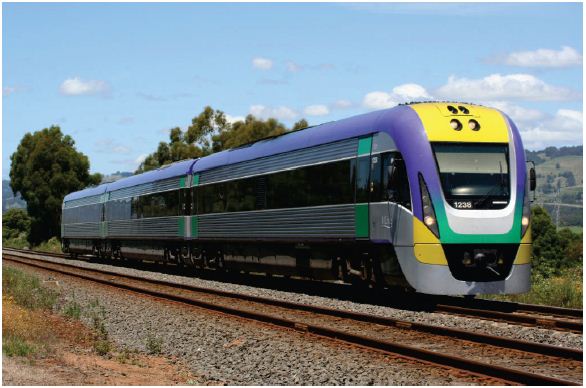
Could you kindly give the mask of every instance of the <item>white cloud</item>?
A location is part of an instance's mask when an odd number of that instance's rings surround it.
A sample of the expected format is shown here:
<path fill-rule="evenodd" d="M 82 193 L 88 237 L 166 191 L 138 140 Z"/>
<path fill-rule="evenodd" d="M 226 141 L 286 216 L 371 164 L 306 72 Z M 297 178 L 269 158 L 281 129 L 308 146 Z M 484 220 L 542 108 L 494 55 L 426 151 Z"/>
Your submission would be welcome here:
<path fill-rule="evenodd" d="M 426 90 L 425 88 L 417 84 L 404 84 L 394 87 L 391 93 L 380 91 L 376 91 L 366 94 L 363 100 L 363 105 L 369 109 L 382 109 L 394 107 L 400 103 L 432 98 Z"/>
<path fill-rule="evenodd" d="M 329 108 L 325 105 L 309 105 L 311 106 L 307 106 L 304 110 L 304 114 L 310 116 L 321 116 L 328 115 L 330 112 Z"/>
<path fill-rule="evenodd" d="M 304 68 L 302 66 L 292 61 L 288 61 L 287 63 L 286 61 L 286 67 L 287 71 L 295 73 L 300 71 Z"/>
<path fill-rule="evenodd" d="M 522 67 L 545 67 L 550 68 L 561 67 L 578 66 L 582 65 L 583 56 L 572 47 L 565 46 L 559 51 L 548 49 L 540 49 L 533 51 L 523 51 L 510 53 L 504 58 L 503 62 L 508 65 Z"/>
<path fill-rule="evenodd" d="M 128 154 L 131 150 L 130 148 L 111 139 L 107 138 L 108 139 L 104 139 L 98 140 L 95 144 L 95 150 L 96 152 L 112 154 Z"/>
<path fill-rule="evenodd" d="M 582 144 L 583 140 L 583 112 L 566 109 L 559 109 L 554 116 L 537 122 L 531 125 L 522 123 L 519 126 L 524 145 L 527 149 L 541 149 L 550 146 L 560 146 L 572 144 Z"/>
<path fill-rule="evenodd" d="M 294 119 L 299 115 L 296 111 L 290 108 L 285 106 L 275 107 L 269 107 L 262 105 L 254 105 L 250 107 L 250 114 L 259 118 L 265 119 L 270 117 L 282 120 L 290 120 Z"/>
<path fill-rule="evenodd" d="M 505 100 L 516 99 L 536 101 L 557 101 L 577 99 L 581 97 L 580 93 L 566 88 L 553 86 L 548 84 L 532 75 L 526 74 L 513 74 L 507 75 L 493 74 L 481 79 L 475 79 L 459 78 L 455 76 L 449 76 L 448 83 L 437 89 L 436 94 L 441 97 L 449 99 L 475 101 Z"/>
<path fill-rule="evenodd" d="M 149 155 L 147 154 L 141 154 L 134 160 L 134 164 L 135 162 L 136 166 L 138 166 L 142 163 L 143 163 L 146 158 Z"/>
<path fill-rule="evenodd" d="M 416 100 L 424 98 L 432 98 L 428 93 L 425 88 L 420 85 L 411 83 L 407 84 L 400 85 L 394 88 L 393 89 L 393 93 L 397 96 L 402 99 L 409 99 Z"/>
<path fill-rule="evenodd" d="M 236 122 L 241 121 L 245 121 L 245 117 L 243 116 L 232 116 L 228 114 L 225 115 L 227 123 L 233 124 Z"/>
<path fill-rule="evenodd" d="M 500 110 L 507 114 L 515 122 L 530 122 L 534 121 L 539 120 L 545 117 L 545 114 L 541 111 L 534 109 L 526 108 L 503 101 L 491 101 L 486 103 L 487 107 L 492 107 Z"/>
<path fill-rule="evenodd" d="M 342 109 L 347 109 L 353 106 L 352 102 L 348 100 L 342 99 L 341 100 L 337 100 L 333 105 L 335 108 Z"/>
<path fill-rule="evenodd" d="M 70 96 L 79 95 L 106 95 L 109 91 L 109 85 L 105 81 L 99 80 L 83 80 L 77 77 L 67 79 L 61 84 L 60 89 L 61 93 L 65 95 L 72 95 Z"/>
<path fill-rule="evenodd" d="M 261 70 L 270 70 L 273 66 L 273 61 L 269 59 L 261 57 L 255 57 L 257 58 L 253 58 L 252 63 L 253 68 Z"/>

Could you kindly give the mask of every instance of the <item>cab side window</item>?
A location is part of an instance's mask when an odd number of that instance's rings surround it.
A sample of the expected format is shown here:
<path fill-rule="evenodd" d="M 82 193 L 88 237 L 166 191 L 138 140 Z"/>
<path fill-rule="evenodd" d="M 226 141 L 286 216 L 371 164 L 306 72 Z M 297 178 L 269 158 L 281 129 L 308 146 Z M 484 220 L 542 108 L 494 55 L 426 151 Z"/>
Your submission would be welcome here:
<path fill-rule="evenodd" d="M 405 163 L 400 153 L 389 153 L 383 155 L 382 178 L 383 200 L 395 202 L 411 209 L 409 183 Z"/>

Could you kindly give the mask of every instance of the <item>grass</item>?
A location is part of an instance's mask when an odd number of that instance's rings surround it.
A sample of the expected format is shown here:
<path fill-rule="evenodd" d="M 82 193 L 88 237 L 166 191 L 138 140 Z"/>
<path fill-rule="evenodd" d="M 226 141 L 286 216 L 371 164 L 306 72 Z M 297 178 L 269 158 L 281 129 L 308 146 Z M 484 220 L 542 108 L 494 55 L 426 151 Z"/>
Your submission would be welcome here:
<path fill-rule="evenodd" d="M 79 320 L 81 316 L 82 312 L 82 306 L 74 300 L 69 302 L 64 306 L 63 311 L 63 315 L 67 317 L 72 319 Z"/>
<path fill-rule="evenodd" d="M 98 300 L 96 299 L 88 305 L 87 312 L 87 316 L 91 319 L 93 328 L 95 332 L 95 338 L 93 347 L 97 354 L 104 356 L 109 354 L 112 349 L 112 346 L 108 338 L 109 336 L 105 324 L 105 311 L 104 307 L 100 305 Z"/>
<path fill-rule="evenodd" d="M 160 354 L 162 350 L 162 339 L 156 337 L 149 333 L 147 337 L 146 344 L 146 348 L 149 354 L 156 355 Z"/>
<path fill-rule="evenodd" d="M 9 357 L 18 356 L 23 357 L 27 357 L 35 353 L 35 347 L 28 342 L 23 338 L 19 336 L 13 335 L 7 335 L 3 337 L 3 341 L 2 348 L 3 354 Z"/>
<path fill-rule="evenodd" d="M 43 286 L 41 280 L 37 277 L 17 269 L 3 266 L 2 271 L 2 351 L 5 356 L 21 356 L 30 358 L 37 355 L 49 352 L 55 340 L 55 334 L 51 325 L 46 323 L 52 318 L 52 311 L 59 297 L 58 293 Z M 82 307 L 75 299 L 75 294 L 73 300 L 69 301 L 62 309 L 62 314 L 68 318 L 79 319 L 84 315 L 90 319 L 93 329 L 93 347 L 96 353 L 102 356 L 108 355 L 112 349 L 107 330 L 104 322 L 106 313 L 104 307 L 100 305 L 98 300 L 92 301 L 88 306 Z"/>
<path fill-rule="evenodd" d="M 514 302 L 536 304 L 548 305 L 571 308 L 582 308 L 583 304 L 583 288 L 582 267 L 575 267 L 564 270 L 561 275 L 548 278 L 538 275 L 534 275 L 532 279 L 532 286 L 530 292 L 524 294 L 512 295 L 484 295 L 483 297 L 490 299 L 513 301 Z"/>
<path fill-rule="evenodd" d="M 3 241 L 3 246 L 8 248 L 21 249 L 28 249 L 30 245 L 29 244 L 26 238 L 26 235 L 27 234 L 23 233 L 17 237 L 12 238 L 4 240 Z"/>
<path fill-rule="evenodd" d="M 583 226 L 567 226 L 564 228 L 567 228 L 571 230 L 573 232 L 578 234 L 583 233 Z"/>
<path fill-rule="evenodd" d="M 578 185 L 582 183 L 582 173 L 583 169 L 582 158 L 581 156 L 562 156 L 553 158 L 537 166 L 536 165 L 537 173 L 538 172 L 544 175 L 551 174 L 556 175 L 561 172 L 566 171 L 571 171 L 575 178 Z M 561 168 L 555 168 L 558 163 Z"/>
<path fill-rule="evenodd" d="M 39 278 L 16 269 L 7 267 L 2 267 L 2 287 L 4 295 L 10 296 L 15 303 L 25 308 L 32 309 L 46 309 L 50 310 L 58 299 L 58 293 L 54 291 L 42 286 Z"/>
<path fill-rule="evenodd" d="M 54 340 L 54 336 L 50 325 L 46 325 L 46 311 L 39 309 L 27 309 L 18 304 L 12 296 L 7 295 L 3 295 L 2 300 L 2 351 L 5 356 L 12 356 L 31 357 L 40 354 L 46 354 Z"/>
<path fill-rule="evenodd" d="M 51 328 L 46 323 L 46 313 L 52 309 L 58 298 L 58 293 L 43 286 L 39 278 L 19 270 L 7 267 L 2 267 L 2 288 L 3 292 L 2 299 L 2 352 L 7 356 L 17 356 L 28 357 L 47 352 L 53 340 L 53 334 Z"/>
<path fill-rule="evenodd" d="M 56 238 L 58 237 L 53 237 L 47 241 L 40 244 L 34 247 L 34 250 L 45 252 L 56 253 L 63 253 L 61 249 L 61 242 Z"/>

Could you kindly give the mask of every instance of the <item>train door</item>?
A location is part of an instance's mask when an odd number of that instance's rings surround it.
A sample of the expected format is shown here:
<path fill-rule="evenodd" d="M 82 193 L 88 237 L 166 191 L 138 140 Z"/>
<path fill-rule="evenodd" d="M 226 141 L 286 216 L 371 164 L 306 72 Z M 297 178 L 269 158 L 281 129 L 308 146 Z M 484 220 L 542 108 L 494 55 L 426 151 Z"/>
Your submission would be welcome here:
<path fill-rule="evenodd" d="M 397 230 L 396 226 L 399 222 L 399 218 L 403 212 L 404 208 L 410 209 L 410 197 L 405 164 L 399 152 L 384 152 L 386 153 L 375 154 L 371 156 L 369 215 L 370 221 L 370 239 L 376 241 L 393 243 Z"/>

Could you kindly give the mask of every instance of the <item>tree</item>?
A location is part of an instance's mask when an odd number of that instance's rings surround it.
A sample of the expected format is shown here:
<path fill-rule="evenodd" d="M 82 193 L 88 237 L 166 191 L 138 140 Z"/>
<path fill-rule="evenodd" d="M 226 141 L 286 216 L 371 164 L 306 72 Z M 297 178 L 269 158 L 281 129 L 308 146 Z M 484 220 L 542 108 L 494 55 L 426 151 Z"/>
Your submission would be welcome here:
<path fill-rule="evenodd" d="M 532 227 L 533 249 L 534 261 L 533 266 L 535 271 L 546 277 L 557 274 L 565 268 L 581 265 L 582 259 L 582 235 L 574 233 L 570 229 L 566 228 L 557 231 L 555 226 L 552 222 L 550 217 L 544 208 L 537 206 L 532 208 Z"/>
<path fill-rule="evenodd" d="M 20 238 L 22 237 L 26 240 L 29 234 L 31 223 L 31 219 L 24 208 L 13 208 L 5 212 L 2 217 L 2 237 L 3 241 L 10 239 Z"/>
<path fill-rule="evenodd" d="M 30 243 L 38 243 L 60 235 L 60 227 L 61 207 L 64 196 L 68 193 L 82 189 L 93 184 L 98 184 L 101 180 L 101 174 L 89 174 L 89 161 L 87 157 L 75 149 L 75 141 L 69 136 L 63 134 L 58 126 L 52 126 L 34 133 L 27 133 L 22 139 L 15 153 L 11 155 L 10 185 L 14 192 L 19 191 L 27 203 L 28 214 L 31 218 L 31 228 L 29 239 Z"/>
<path fill-rule="evenodd" d="M 193 158 L 197 158 L 228 149 L 233 148 L 262 139 L 277 136 L 289 131 L 300 130 L 308 126 L 307 120 L 302 119 L 295 123 L 291 130 L 274 118 L 264 120 L 256 118 L 252 115 L 248 115 L 243 121 L 229 123 L 223 111 L 206 106 L 200 114 L 193 118 L 190 126 L 184 132 L 178 127 L 169 130 L 169 142 L 160 142 L 156 151 L 146 157 L 135 173 L 145 172 L 176 161 Z"/>

